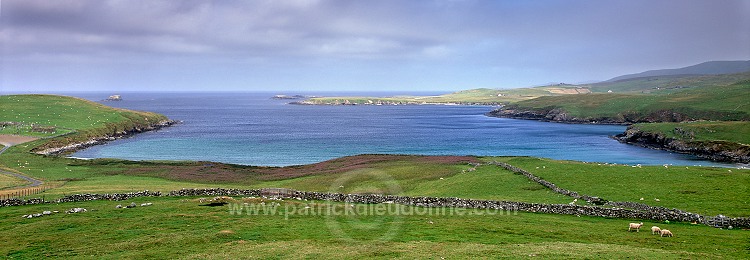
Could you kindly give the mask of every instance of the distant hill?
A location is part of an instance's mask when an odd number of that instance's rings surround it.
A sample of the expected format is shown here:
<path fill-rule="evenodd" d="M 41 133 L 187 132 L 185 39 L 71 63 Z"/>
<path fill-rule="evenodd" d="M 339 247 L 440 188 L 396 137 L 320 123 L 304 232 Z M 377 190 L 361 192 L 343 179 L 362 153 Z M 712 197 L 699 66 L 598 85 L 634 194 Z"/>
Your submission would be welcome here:
<path fill-rule="evenodd" d="M 667 75 L 642 77 L 612 81 L 608 81 L 585 85 L 578 86 L 588 88 L 593 92 L 609 92 L 610 90 L 615 93 L 646 93 L 664 91 L 672 89 L 679 89 L 699 87 L 722 86 L 730 85 L 740 81 L 750 80 L 750 71 L 741 73 L 710 75 Z"/>
<path fill-rule="evenodd" d="M 681 68 L 673 69 L 652 70 L 634 74 L 630 74 L 616 77 L 604 82 L 611 82 L 629 79 L 658 76 L 685 75 L 708 75 L 727 74 L 747 72 L 750 71 L 750 60 L 746 61 L 710 61 L 691 66 Z"/>

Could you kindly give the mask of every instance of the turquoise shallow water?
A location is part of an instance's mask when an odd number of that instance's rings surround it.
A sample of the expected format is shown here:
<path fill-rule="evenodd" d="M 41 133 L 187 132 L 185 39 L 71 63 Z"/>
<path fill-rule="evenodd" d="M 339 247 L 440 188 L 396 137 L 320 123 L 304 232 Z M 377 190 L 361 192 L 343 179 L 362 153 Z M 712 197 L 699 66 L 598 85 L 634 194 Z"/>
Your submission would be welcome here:
<path fill-rule="evenodd" d="M 290 100 L 273 100 L 270 93 L 125 93 L 123 101 L 102 103 L 117 107 L 158 112 L 184 123 L 158 131 L 146 133 L 86 149 L 71 156 L 85 158 L 119 158 L 137 160 L 200 160 L 253 165 L 280 166 L 313 163 L 343 156 L 373 153 L 438 155 L 521 155 L 580 161 L 652 165 L 672 164 L 677 165 L 715 165 L 726 166 L 690 156 L 620 144 L 608 137 L 625 131 L 625 126 L 563 124 L 487 117 L 483 115 L 493 108 L 484 106 L 303 106 L 286 104 Z M 76 93 L 68 94 L 98 101 L 108 97 L 106 93 Z"/>

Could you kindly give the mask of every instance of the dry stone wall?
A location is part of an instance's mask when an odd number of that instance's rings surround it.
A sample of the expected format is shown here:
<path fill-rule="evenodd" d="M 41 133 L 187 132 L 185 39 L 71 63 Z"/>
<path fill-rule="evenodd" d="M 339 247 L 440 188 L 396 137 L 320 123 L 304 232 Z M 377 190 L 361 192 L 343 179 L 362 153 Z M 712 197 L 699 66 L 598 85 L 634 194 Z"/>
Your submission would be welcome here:
<path fill-rule="evenodd" d="M 548 204 L 502 201 L 480 200 L 453 198 L 427 197 L 416 197 L 370 194 L 352 194 L 309 192 L 286 189 L 259 189 L 249 190 L 216 188 L 214 189 L 185 189 L 172 191 L 165 195 L 159 192 L 144 191 L 140 192 L 116 194 L 78 194 L 66 196 L 57 200 L 49 201 L 38 199 L 22 200 L 18 199 L 0 200 L 0 206 L 15 206 L 48 203 L 77 202 L 99 200 L 110 200 L 114 201 L 125 200 L 138 197 L 185 196 L 189 197 L 202 196 L 225 196 L 258 197 L 327 201 L 364 204 L 395 203 L 404 205 L 424 207 L 456 207 L 478 209 L 488 209 L 553 214 L 606 217 L 613 218 L 640 219 L 658 221 L 665 221 L 696 222 L 718 227 L 750 227 L 750 218 L 731 218 L 722 216 L 712 217 L 705 217 L 697 214 L 674 209 L 647 206 L 629 205 L 622 205 L 634 208 L 593 206 L 562 204 Z"/>

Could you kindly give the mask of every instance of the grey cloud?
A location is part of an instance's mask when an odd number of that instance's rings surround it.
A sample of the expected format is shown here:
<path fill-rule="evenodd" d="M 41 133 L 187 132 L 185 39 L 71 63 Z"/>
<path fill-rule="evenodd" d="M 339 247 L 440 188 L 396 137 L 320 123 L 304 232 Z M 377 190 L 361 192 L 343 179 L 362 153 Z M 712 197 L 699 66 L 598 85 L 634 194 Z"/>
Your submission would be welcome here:
<path fill-rule="evenodd" d="M 4 65 L 16 68 L 43 66 L 47 63 L 73 61 L 83 64 L 87 62 L 99 64 L 122 61 L 138 63 L 180 62 L 193 63 L 195 68 L 213 66 L 218 63 L 239 63 L 259 70 L 269 66 L 310 66 L 312 72 L 323 64 L 344 67 L 360 66 L 357 75 L 380 75 L 389 69 L 403 69 L 405 78 L 415 78 L 429 68 L 456 75 L 454 85 L 464 81 L 498 82 L 502 87 L 523 82 L 545 82 L 575 78 L 582 80 L 611 77 L 640 70 L 689 65 L 707 60 L 730 59 L 750 59 L 749 13 L 750 3 L 746 1 L 700 1 L 692 0 L 640 1 L 395 1 L 258 0 L 254 1 L 62 0 L 52 1 L 28 0 L 3 0 L 0 12 L 0 40 Z M 479 70 L 488 72 L 486 78 L 477 79 Z M 23 80 L 6 74 L 5 79 Z"/>

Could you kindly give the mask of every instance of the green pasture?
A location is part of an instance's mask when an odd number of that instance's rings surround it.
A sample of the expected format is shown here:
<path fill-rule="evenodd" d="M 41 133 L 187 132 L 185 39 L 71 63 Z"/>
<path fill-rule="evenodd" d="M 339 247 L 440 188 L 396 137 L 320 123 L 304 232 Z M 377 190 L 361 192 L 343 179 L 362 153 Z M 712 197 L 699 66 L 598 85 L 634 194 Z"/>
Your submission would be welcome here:
<path fill-rule="evenodd" d="M 256 199 L 239 200 L 226 206 L 216 207 L 201 206 L 198 198 L 139 198 L 126 201 L 99 201 L 1 208 L 0 233 L 5 240 L 0 255 L 12 258 L 36 258 L 47 257 L 70 258 L 187 258 L 191 259 L 262 258 L 438 258 L 494 257 L 595 258 L 662 258 L 669 259 L 692 258 L 747 258 L 747 243 L 750 233 L 740 230 L 723 230 L 700 225 L 646 222 L 643 232 L 627 232 L 629 220 L 510 212 L 452 211 L 448 209 L 404 207 L 400 214 L 344 213 L 347 205 L 310 201 L 264 201 Z M 253 211 L 231 211 L 243 203 L 258 206 L 278 202 L 276 209 L 269 207 Z M 676 237 L 662 238 L 649 232 L 652 225 L 672 230 Z M 30 219 L 20 216 L 45 211 L 61 211 L 57 214 Z M 123 209 L 114 208 L 117 204 L 127 205 L 132 202 L 138 204 L 150 202 L 152 206 Z M 304 207 L 331 209 L 329 214 L 305 213 Z M 72 214 L 61 213 L 73 207 L 86 207 L 87 212 Z"/>

